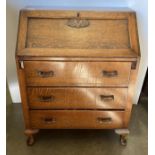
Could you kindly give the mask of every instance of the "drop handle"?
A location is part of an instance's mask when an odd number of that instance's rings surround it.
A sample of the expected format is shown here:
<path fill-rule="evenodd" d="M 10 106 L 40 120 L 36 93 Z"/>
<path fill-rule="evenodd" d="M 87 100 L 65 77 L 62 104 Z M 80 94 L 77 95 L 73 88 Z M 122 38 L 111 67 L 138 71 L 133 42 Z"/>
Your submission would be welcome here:
<path fill-rule="evenodd" d="M 51 124 L 56 122 L 56 119 L 54 118 L 49 118 L 51 117 L 47 118 L 49 117 L 45 118 L 44 117 L 44 122 L 47 124 Z"/>
<path fill-rule="evenodd" d="M 102 101 L 107 102 L 114 101 L 114 95 L 100 95 L 101 102 Z"/>
<path fill-rule="evenodd" d="M 39 96 L 38 99 L 40 102 L 51 102 L 55 100 L 55 97 L 51 95 L 52 96 Z"/>
<path fill-rule="evenodd" d="M 97 117 L 97 122 L 101 124 L 104 123 L 111 123 L 112 122 L 112 118 L 110 117 Z"/>
<path fill-rule="evenodd" d="M 44 78 L 53 77 L 54 75 L 54 71 L 37 71 L 38 76 Z"/>
<path fill-rule="evenodd" d="M 110 77 L 108 78 L 113 77 L 117 77 L 118 76 L 118 72 L 116 70 L 110 71 L 103 70 L 102 73 L 103 76 L 106 77 Z"/>

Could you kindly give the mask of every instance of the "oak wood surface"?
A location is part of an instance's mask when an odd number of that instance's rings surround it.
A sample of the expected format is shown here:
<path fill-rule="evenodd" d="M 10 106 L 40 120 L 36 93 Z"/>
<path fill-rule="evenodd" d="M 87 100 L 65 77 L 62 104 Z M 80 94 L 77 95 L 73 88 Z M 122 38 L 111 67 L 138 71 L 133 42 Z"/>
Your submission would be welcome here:
<path fill-rule="evenodd" d="M 25 76 L 24 69 L 23 71 L 20 67 L 20 64 L 18 59 L 16 56 L 16 65 L 17 69 L 18 79 L 20 90 L 21 99 L 22 103 L 22 109 L 24 118 L 25 128 L 30 128 L 30 123 L 29 114 L 29 110 L 27 98 L 26 84 L 25 80 Z"/>
<path fill-rule="evenodd" d="M 42 57 L 54 57 L 59 58 L 59 57 L 64 59 L 67 58 L 71 57 L 72 58 L 92 58 L 120 58 L 124 59 L 128 58 L 132 59 L 133 58 L 137 58 L 138 56 L 135 52 L 134 50 L 128 49 L 70 49 L 46 48 L 26 48 L 18 52 L 17 55 L 23 57 L 21 56 L 27 57 L 25 56 Z"/>
<path fill-rule="evenodd" d="M 128 24 L 127 20 L 110 20 L 112 19 L 106 20 L 89 20 L 90 25 L 88 27 L 82 28 L 74 28 L 70 27 L 67 25 L 68 19 L 52 19 L 30 18 L 28 21 L 28 28 L 26 44 L 26 48 L 59 48 L 63 49 L 67 48 L 72 49 L 120 49 L 126 49 L 130 48 L 129 36 L 128 29 Z"/>
<path fill-rule="evenodd" d="M 137 78 L 138 71 L 139 67 L 140 59 L 138 60 L 137 61 L 136 69 L 132 70 L 131 71 L 130 80 L 128 90 L 128 95 L 126 105 L 125 111 L 127 112 L 124 113 L 125 123 L 124 125 L 127 127 L 128 127 L 130 121 L 132 109 L 132 106 L 134 102 L 133 101 L 133 97 L 135 93 Z"/>
<path fill-rule="evenodd" d="M 31 127 L 34 128 L 46 129 L 61 128 L 65 128 L 70 129 L 74 128 L 79 129 L 90 129 L 88 128 L 96 129 L 100 128 L 101 129 L 122 128 L 123 128 L 123 116 L 124 112 L 120 111 L 115 112 L 113 111 L 89 111 L 91 110 L 84 111 L 80 110 L 82 111 L 71 110 L 73 111 L 67 110 L 42 110 L 32 110 L 30 111 L 31 121 Z"/>
<path fill-rule="evenodd" d="M 77 13 L 80 13 L 80 17 L 82 18 L 93 19 L 128 19 L 129 15 L 134 13 L 134 11 L 103 11 L 97 11 L 99 10 L 94 11 L 78 10 L 43 10 L 45 9 L 39 10 L 35 9 L 33 10 L 29 9 L 31 10 L 22 9 L 21 12 L 22 12 L 24 16 L 33 18 L 31 17 L 48 18 L 52 18 L 57 19 L 62 18 L 60 19 L 67 18 L 75 18 L 77 15 Z"/>
<path fill-rule="evenodd" d="M 128 85 L 131 67 L 131 63 L 129 62 L 57 62 L 37 61 L 24 61 L 25 72 L 26 74 L 26 79 L 27 85 L 32 86 L 77 86 L 75 85 L 84 86 L 126 86 Z M 46 77 L 43 77 L 37 73 L 42 72 L 46 74 L 53 72 L 53 75 L 50 75 Z M 117 75 L 108 76 L 103 72 L 108 72 L 109 74 L 116 71 Z"/>
<path fill-rule="evenodd" d="M 126 106 L 127 92 L 127 88 L 46 88 L 38 87 L 36 88 L 28 88 L 28 95 L 29 105 L 31 109 L 81 109 L 124 109 Z"/>
<path fill-rule="evenodd" d="M 72 18 L 76 18 L 78 12 L 80 15 L 80 19 L 98 20 L 101 22 L 105 22 L 108 20 L 113 21 L 115 24 L 115 21 L 121 21 L 117 24 L 117 28 L 118 28 L 121 22 L 124 21 L 128 21 L 126 27 L 126 33 L 129 33 L 129 37 L 126 38 L 130 39 L 131 47 L 130 49 L 133 49 L 135 53 L 139 54 L 139 49 L 137 34 L 136 19 L 135 12 L 131 11 L 125 12 L 127 11 L 121 12 L 123 11 L 106 11 L 108 12 L 102 11 L 61 11 L 41 10 L 22 10 L 20 14 L 20 20 L 18 37 L 17 52 L 20 55 L 24 55 L 23 50 L 26 46 L 27 40 L 27 35 L 25 35 L 28 31 L 29 31 L 27 26 L 29 25 L 28 22 L 29 24 L 28 20 L 31 19 L 36 18 L 37 20 L 41 18 L 45 20 L 60 20 L 64 20 Z M 104 39 L 108 39 L 108 37 L 112 36 L 116 33 L 114 33 L 110 30 L 116 29 L 115 28 L 113 24 L 111 26 L 107 27 L 104 28 L 108 29 L 106 28 L 110 29 L 106 32 L 110 34 Z M 122 39 L 121 38 L 121 36 L 119 33 L 118 36 L 116 34 L 115 37 L 111 38 L 112 40 L 118 37 L 119 37 L 118 40 Z M 79 32 L 78 35 L 73 35 L 70 37 L 75 36 L 79 36 L 80 38 Z M 126 37 L 125 33 L 122 37 Z M 89 40 L 92 38 L 94 38 L 95 37 L 90 37 Z M 112 46 L 113 42 L 111 45 L 107 42 L 110 45 L 108 46 Z M 61 30 L 57 32 L 59 33 Z M 120 31 L 120 32 L 121 33 L 123 30 Z M 103 37 L 104 36 L 102 36 L 101 41 Z M 84 38 L 83 36 L 82 41 Z M 24 36 L 23 34 L 21 33 L 24 33 Z M 93 34 L 96 35 L 96 33 Z M 78 42 L 80 41 L 78 40 L 77 40 Z M 97 41 L 100 42 L 100 40 Z M 124 43 L 125 39 L 124 41 L 122 40 Z M 74 45 L 72 46 L 77 46 L 75 45 Z M 85 45 L 84 45 L 82 46 L 87 46 Z"/>
<path fill-rule="evenodd" d="M 33 136 L 34 132 L 40 129 L 66 128 L 75 129 L 75 128 L 82 129 L 127 129 L 130 121 L 133 100 L 140 59 L 140 52 L 136 19 L 136 12 L 127 10 L 123 11 L 97 11 L 67 10 L 63 11 L 57 10 L 29 9 L 25 9 L 20 11 L 16 56 L 17 69 L 19 81 L 22 104 L 23 112 L 25 123 L 26 132 L 29 138 L 29 143 L 34 142 Z M 80 28 L 81 24 L 86 20 L 87 26 Z M 68 26 L 68 21 L 72 21 L 75 27 Z"/>

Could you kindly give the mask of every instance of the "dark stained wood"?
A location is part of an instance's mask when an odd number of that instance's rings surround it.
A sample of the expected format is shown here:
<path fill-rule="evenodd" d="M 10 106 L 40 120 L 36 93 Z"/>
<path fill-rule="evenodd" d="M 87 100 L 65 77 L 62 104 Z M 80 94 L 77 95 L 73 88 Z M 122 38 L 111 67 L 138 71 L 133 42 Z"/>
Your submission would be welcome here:
<path fill-rule="evenodd" d="M 127 86 L 129 81 L 130 71 L 131 67 L 131 63 L 129 62 L 57 62 L 37 61 L 24 61 L 24 66 L 25 68 L 27 85 L 32 86 L 38 86 L 36 85 L 45 86 L 77 86 L 75 85 L 82 86 Z M 113 72 L 116 71 L 118 75 L 114 75 L 110 77 L 103 74 L 103 72 L 109 72 L 109 73 Z M 53 75 L 48 75 L 45 77 L 39 74 L 39 72 L 42 72 L 42 74 L 48 74 L 49 72 L 53 72 Z"/>

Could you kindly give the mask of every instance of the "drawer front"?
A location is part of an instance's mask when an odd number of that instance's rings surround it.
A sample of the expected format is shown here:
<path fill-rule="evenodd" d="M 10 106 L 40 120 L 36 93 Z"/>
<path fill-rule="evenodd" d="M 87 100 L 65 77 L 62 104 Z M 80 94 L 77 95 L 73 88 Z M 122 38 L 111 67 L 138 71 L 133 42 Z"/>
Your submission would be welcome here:
<path fill-rule="evenodd" d="M 38 88 L 28 88 L 28 93 L 29 105 L 31 109 L 124 109 L 127 96 L 127 88 L 44 88 L 40 88 L 36 87 Z"/>
<path fill-rule="evenodd" d="M 30 86 L 127 86 L 129 81 L 131 65 L 131 62 L 63 62 L 31 61 L 24 61 L 25 72 L 27 85 Z"/>
<path fill-rule="evenodd" d="M 106 129 L 115 128 L 122 128 L 123 126 L 123 118 L 124 112 L 104 111 L 93 111 L 89 110 L 81 111 L 71 110 L 73 111 L 65 110 L 52 110 L 54 111 L 46 110 L 31 110 L 30 113 L 31 127 L 34 128 L 48 129 L 57 128 L 67 128 L 74 129 L 72 128 L 87 129 L 92 128 L 97 129 L 102 128 Z"/>

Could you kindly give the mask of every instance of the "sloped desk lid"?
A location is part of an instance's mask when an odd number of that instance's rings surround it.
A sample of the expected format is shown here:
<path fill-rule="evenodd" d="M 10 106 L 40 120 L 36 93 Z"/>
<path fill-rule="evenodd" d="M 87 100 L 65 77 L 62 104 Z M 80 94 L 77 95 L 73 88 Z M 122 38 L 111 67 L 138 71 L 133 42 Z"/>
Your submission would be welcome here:
<path fill-rule="evenodd" d="M 18 35 L 17 50 L 17 56 L 40 56 L 63 57 L 121 57 L 126 57 L 131 58 L 136 57 L 141 54 L 139 54 L 139 48 L 136 21 L 135 12 L 126 12 L 110 11 L 106 12 L 102 11 L 62 11 L 40 10 L 22 10 L 20 14 L 19 29 Z"/>

